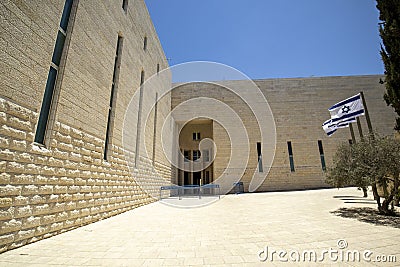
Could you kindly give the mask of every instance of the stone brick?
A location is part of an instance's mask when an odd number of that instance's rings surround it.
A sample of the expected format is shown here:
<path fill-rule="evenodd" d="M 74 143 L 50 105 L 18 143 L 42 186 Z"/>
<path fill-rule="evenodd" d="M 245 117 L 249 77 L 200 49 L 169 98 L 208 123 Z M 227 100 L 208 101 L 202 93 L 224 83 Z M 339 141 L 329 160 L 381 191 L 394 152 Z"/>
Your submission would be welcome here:
<path fill-rule="evenodd" d="M 14 240 L 14 234 L 3 234 L 5 235 L 0 235 L 0 245 L 9 244 L 11 244 Z"/>
<path fill-rule="evenodd" d="M 63 166 L 63 161 L 59 159 L 52 157 L 51 157 L 48 159 L 48 163 L 50 166 L 61 167 Z"/>
<path fill-rule="evenodd" d="M 32 123 L 31 125 L 30 121 L 22 120 L 16 117 L 10 117 L 8 121 L 8 124 L 13 127 L 17 129 L 19 129 L 25 131 L 31 131 L 32 129 Z"/>
<path fill-rule="evenodd" d="M 1 149 L 0 152 L 0 156 L 2 160 L 13 161 L 14 159 L 15 154 L 13 152 L 8 149 Z"/>
<path fill-rule="evenodd" d="M 16 237 L 16 241 L 30 238 L 34 236 L 35 232 L 34 228 L 29 230 L 22 230 L 17 233 Z"/>
<path fill-rule="evenodd" d="M 10 142 L 9 142 L 8 138 L 0 136 L 0 148 L 9 148 L 9 146 Z"/>
<path fill-rule="evenodd" d="M 18 218 L 23 217 L 27 217 L 32 215 L 32 208 L 29 206 L 24 206 L 20 207 L 17 207 L 15 212 L 15 216 Z"/>
<path fill-rule="evenodd" d="M 0 208 L 7 207 L 11 206 L 12 204 L 12 198 L 6 197 L 1 197 L 0 200 Z"/>
<path fill-rule="evenodd" d="M 38 165 L 32 164 L 28 164 L 26 165 L 25 166 L 25 173 L 32 174 L 39 174 L 40 172 L 40 167 Z"/>
<path fill-rule="evenodd" d="M 19 130 L 13 128 L 6 125 L 2 125 L 2 126 L 0 129 L 0 134 L 3 135 L 19 139 L 25 140 L 27 135 L 26 136 L 26 132 Z"/>
<path fill-rule="evenodd" d="M 7 233 L 16 231 L 20 229 L 22 225 L 22 221 L 13 219 L 9 221 L 4 221 L 0 222 L 1 228 L 1 232 L 3 233 Z"/>
<path fill-rule="evenodd" d="M 50 205 L 48 204 L 44 204 L 42 205 L 37 205 L 33 206 L 33 213 L 34 215 L 47 214 L 51 211 Z"/>
<path fill-rule="evenodd" d="M 5 197 L 19 195 L 21 194 L 21 187 L 19 186 L 5 185 L 7 186 L 0 186 L 0 196 Z"/>
<path fill-rule="evenodd" d="M 48 185 L 42 185 L 44 186 L 39 186 L 38 189 L 38 193 L 41 194 L 52 194 L 54 189 L 55 192 L 55 187 Z"/>
<path fill-rule="evenodd" d="M 46 202 L 47 201 L 46 198 L 38 195 L 34 195 L 36 196 L 30 197 L 29 203 L 32 204 L 42 204 Z"/>
<path fill-rule="evenodd" d="M 27 186 L 23 186 L 22 190 L 22 194 L 25 195 L 34 195 L 39 193 L 39 187 L 34 185 L 25 185 Z"/>
<path fill-rule="evenodd" d="M 14 198 L 14 204 L 17 206 L 21 206 L 29 204 L 29 197 L 23 196 L 18 196 Z"/>
<path fill-rule="evenodd" d="M 20 153 L 22 154 L 18 154 L 16 158 L 17 161 L 25 163 L 31 163 L 33 161 L 33 157 L 28 153 Z"/>
<path fill-rule="evenodd" d="M 63 228 L 63 223 L 61 222 L 57 223 L 50 224 L 52 225 L 50 227 L 51 231 L 57 231 Z"/>
<path fill-rule="evenodd" d="M 45 225 L 53 223 L 56 221 L 56 215 L 52 214 L 53 215 L 45 215 L 42 217 L 41 218 L 41 225 Z"/>
<path fill-rule="evenodd" d="M 41 221 L 41 219 L 42 218 L 38 217 L 31 216 L 23 220 L 22 228 L 31 228 L 39 226 Z"/>
<path fill-rule="evenodd" d="M 27 147 L 27 144 L 25 140 L 13 140 L 9 143 L 9 147 L 12 149 L 19 151 L 26 151 Z"/>
<path fill-rule="evenodd" d="M 12 176 L 10 174 L 6 173 L 0 173 L 0 184 L 9 184 Z"/>
<path fill-rule="evenodd" d="M 33 175 L 25 174 L 16 174 L 11 180 L 11 184 L 33 184 L 35 179 Z"/>

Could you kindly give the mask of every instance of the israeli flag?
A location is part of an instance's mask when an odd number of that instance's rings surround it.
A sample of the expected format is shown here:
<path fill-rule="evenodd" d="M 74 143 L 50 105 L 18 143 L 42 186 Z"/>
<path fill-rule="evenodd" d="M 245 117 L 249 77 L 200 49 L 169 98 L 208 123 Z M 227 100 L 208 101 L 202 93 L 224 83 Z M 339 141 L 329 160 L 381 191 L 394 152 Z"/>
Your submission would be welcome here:
<path fill-rule="evenodd" d="M 358 95 L 353 96 L 338 103 L 329 108 L 329 113 L 330 111 L 332 123 L 336 123 L 344 120 L 353 118 L 353 119 L 362 115 L 364 115 L 364 109 L 361 97 L 361 94 L 356 94 Z"/>
<path fill-rule="evenodd" d="M 349 119 L 344 119 L 340 121 L 335 121 L 335 122 L 331 119 L 328 120 L 324 122 L 322 126 L 323 128 L 323 129 L 328 136 L 330 136 L 337 131 L 337 129 L 341 128 L 345 128 L 349 127 L 349 124 L 354 122 L 357 120 L 354 118 L 347 118 Z"/>

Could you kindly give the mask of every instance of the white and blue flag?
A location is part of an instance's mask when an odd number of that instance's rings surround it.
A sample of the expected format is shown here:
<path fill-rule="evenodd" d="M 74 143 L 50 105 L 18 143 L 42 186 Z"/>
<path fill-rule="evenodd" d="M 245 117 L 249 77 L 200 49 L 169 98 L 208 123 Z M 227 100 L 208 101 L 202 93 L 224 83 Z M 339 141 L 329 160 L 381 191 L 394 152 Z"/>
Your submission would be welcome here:
<path fill-rule="evenodd" d="M 332 119 L 330 119 L 324 122 L 322 126 L 325 133 L 329 136 L 330 136 L 337 131 L 336 130 L 340 128 L 344 128 L 349 127 L 349 124 L 356 121 L 356 119 L 354 118 L 348 118 L 350 119 L 345 119 L 341 121 L 339 121 L 333 122 Z"/>
<path fill-rule="evenodd" d="M 356 94 L 358 95 L 353 96 L 338 103 L 329 108 L 329 113 L 330 111 L 332 121 L 335 122 L 351 118 L 355 118 L 364 115 L 364 109 L 361 97 L 361 94 Z"/>
<path fill-rule="evenodd" d="M 325 133 L 330 137 L 337 129 L 349 127 L 349 124 L 356 121 L 356 117 L 364 115 L 364 109 L 362 101 L 361 94 L 356 94 L 358 95 L 353 96 L 338 103 L 329 108 L 329 111 L 331 115 L 331 119 L 324 122 L 322 126 Z"/>

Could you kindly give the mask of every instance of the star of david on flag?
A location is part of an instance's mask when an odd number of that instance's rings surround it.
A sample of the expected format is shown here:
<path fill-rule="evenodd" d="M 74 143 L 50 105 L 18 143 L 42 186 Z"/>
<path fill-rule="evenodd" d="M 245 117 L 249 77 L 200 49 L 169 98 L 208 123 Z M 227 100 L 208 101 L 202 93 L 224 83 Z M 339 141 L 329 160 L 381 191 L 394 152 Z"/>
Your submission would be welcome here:
<path fill-rule="evenodd" d="M 364 115 L 364 108 L 361 96 L 361 93 L 356 95 L 337 103 L 328 109 L 331 115 L 331 119 L 324 122 L 322 126 L 325 133 L 330 137 L 337 129 L 342 128 L 348 127 L 350 123 L 355 122 L 356 117 Z"/>

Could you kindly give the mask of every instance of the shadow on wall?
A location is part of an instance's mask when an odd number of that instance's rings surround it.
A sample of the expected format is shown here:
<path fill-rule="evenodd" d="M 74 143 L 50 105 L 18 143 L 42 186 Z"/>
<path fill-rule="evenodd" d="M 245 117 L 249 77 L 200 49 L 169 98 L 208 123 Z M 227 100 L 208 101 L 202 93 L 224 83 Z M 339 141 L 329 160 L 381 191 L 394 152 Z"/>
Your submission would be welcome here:
<path fill-rule="evenodd" d="M 396 215 L 397 216 L 386 216 L 379 214 L 377 208 L 363 207 L 353 207 L 349 208 L 341 208 L 335 211 L 330 212 L 333 214 L 340 217 L 356 219 L 362 222 L 383 226 L 388 226 L 400 229 L 400 216 Z"/>

